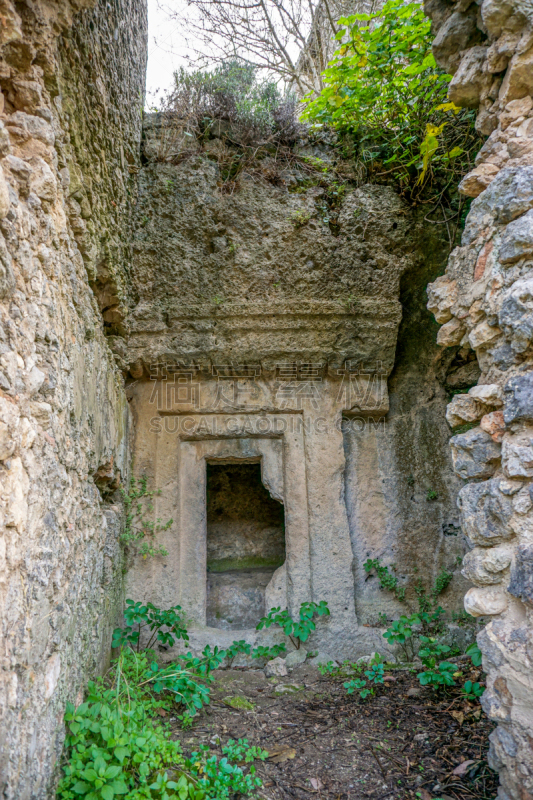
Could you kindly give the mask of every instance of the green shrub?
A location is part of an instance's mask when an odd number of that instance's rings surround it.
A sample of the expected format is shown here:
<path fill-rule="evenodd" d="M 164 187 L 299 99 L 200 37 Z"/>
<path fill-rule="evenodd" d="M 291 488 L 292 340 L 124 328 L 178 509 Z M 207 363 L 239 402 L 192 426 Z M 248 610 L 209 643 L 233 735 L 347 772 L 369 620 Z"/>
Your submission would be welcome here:
<path fill-rule="evenodd" d="M 422 4 L 390 0 L 374 14 L 354 14 L 340 19 L 341 28 L 336 36 L 340 45 L 323 75 L 324 87 L 319 97 L 309 102 L 303 117 L 316 124 L 331 126 L 342 132 L 355 136 L 357 141 L 357 158 L 364 163 L 374 178 L 393 178 L 416 199 L 424 191 L 438 203 L 448 185 L 457 186 L 463 174 L 470 169 L 481 142 L 473 127 L 475 115 L 472 111 L 459 109 L 446 100 L 450 77 L 437 67 L 431 50 L 432 38 L 429 19 L 425 16 Z"/>
<path fill-rule="evenodd" d="M 422 686 L 423 685 L 428 685 L 434 688 L 437 688 L 441 686 L 450 686 L 455 685 L 454 674 L 457 670 L 457 666 L 449 662 L 443 661 L 437 665 L 418 674 L 418 678 Z"/>
<path fill-rule="evenodd" d="M 290 616 L 287 610 L 281 611 L 280 607 L 273 608 L 268 612 L 267 616 L 261 619 L 256 628 L 258 630 L 268 628 L 273 624 L 282 628 L 297 650 L 299 649 L 302 642 L 306 642 L 311 632 L 315 630 L 316 626 L 314 619 L 315 616 L 321 616 L 330 614 L 327 602 L 322 601 L 318 603 L 312 602 L 305 602 L 301 604 L 298 621 L 294 621 Z"/>
<path fill-rule="evenodd" d="M 154 507 L 152 501 L 153 495 L 160 495 L 161 491 L 147 490 L 147 476 L 143 475 L 138 481 L 133 476 L 130 481 L 129 493 L 121 486 L 121 492 L 126 511 L 125 527 L 121 537 L 122 542 L 128 545 L 145 558 L 149 556 L 165 556 L 169 554 L 164 547 L 155 544 L 153 540 L 158 533 L 168 530 L 174 521 L 170 519 L 164 524 L 159 517 L 156 521 L 144 515 L 153 513 Z"/>
<path fill-rule="evenodd" d="M 163 668 L 148 660 L 148 655 L 124 648 L 113 665 L 107 683 L 101 679 L 89 683 L 87 700 L 77 708 L 68 703 L 65 716 L 67 731 L 65 742 L 63 773 L 57 792 L 58 800 L 73 800 L 81 797 L 87 800 L 112 800 L 116 797 L 123 797 L 127 800 L 225 800 L 237 793 L 249 797 L 261 784 L 252 766 L 247 774 L 236 762 L 248 764 L 257 758 L 264 759 L 267 753 L 255 747 L 249 748 L 246 740 L 228 741 L 221 759 L 210 755 L 206 747 L 186 758 L 179 742 L 171 740 L 169 726 L 156 721 L 151 717 L 159 708 L 168 707 L 173 699 L 193 708 L 209 699 L 201 692 L 210 675 L 193 673 L 174 664 Z M 213 663 L 214 654 L 206 654 L 200 662 L 207 671 Z"/>
<path fill-rule="evenodd" d="M 130 646 L 136 645 L 138 652 L 140 648 L 140 632 L 146 626 L 152 631 L 152 635 L 148 641 L 145 649 L 149 649 L 156 640 L 162 645 L 173 646 L 177 640 L 182 639 L 187 642 L 189 638 L 180 615 L 181 607 L 176 606 L 163 610 L 150 603 L 144 605 L 127 598 L 124 614 L 126 625 L 124 629 L 118 628 L 113 631 L 112 648 L 120 647 L 126 644 Z M 138 630 L 133 630 L 136 625 Z"/>
<path fill-rule="evenodd" d="M 354 679 L 343 684 L 346 689 L 348 694 L 352 694 L 359 689 L 359 694 L 362 699 L 374 695 L 374 686 L 384 683 L 384 664 L 379 662 L 371 665 L 370 669 L 364 671 L 367 680 L 359 679 Z"/>
<path fill-rule="evenodd" d="M 242 145 L 256 145 L 268 140 L 273 144 L 293 142 L 300 135 L 302 128 L 296 117 L 296 98 L 292 94 L 282 95 L 276 83 L 269 79 L 261 80 L 254 66 L 238 59 L 230 59 L 210 70 L 196 70 L 189 72 L 182 68 L 174 73 L 175 85 L 167 101 L 167 107 L 179 120 L 187 123 L 187 130 L 197 137 L 209 136 L 215 130 L 229 140 Z M 228 128 L 222 129 L 217 120 L 229 123 Z"/>
<path fill-rule="evenodd" d="M 252 655 L 253 659 L 265 659 L 268 661 L 278 657 L 286 653 L 286 647 L 284 643 L 271 646 L 259 646 L 254 649 Z"/>

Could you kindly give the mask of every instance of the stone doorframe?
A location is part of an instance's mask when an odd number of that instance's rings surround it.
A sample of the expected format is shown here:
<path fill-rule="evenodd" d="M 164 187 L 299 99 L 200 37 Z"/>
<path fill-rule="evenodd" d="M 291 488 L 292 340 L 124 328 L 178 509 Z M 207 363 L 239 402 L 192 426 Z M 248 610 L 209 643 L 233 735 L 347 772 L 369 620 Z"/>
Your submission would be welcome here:
<path fill-rule="evenodd" d="M 206 467 L 207 462 L 260 463 L 262 481 L 272 496 L 284 504 L 285 520 L 286 562 L 274 574 L 266 590 L 266 598 L 297 616 L 300 604 L 312 597 L 306 463 L 304 448 L 303 425 L 295 424 L 297 415 L 269 414 L 268 434 L 252 434 L 252 430 L 262 430 L 260 423 L 266 417 L 258 415 L 233 415 L 234 425 L 221 427 L 215 435 L 202 431 L 200 421 L 206 417 L 188 415 L 190 434 L 177 427 L 177 433 L 171 433 L 166 425 L 157 438 L 156 473 L 170 478 L 169 469 L 178 471 L 170 482 L 174 485 L 173 514 L 175 521 L 171 530 L 174 544 L 167 559 L 169 571 L 178 589 L 176 600 L 194 626 L 206 627 L 207 573 Z M 173 512 L 167 504 L 166 510 Z"/>

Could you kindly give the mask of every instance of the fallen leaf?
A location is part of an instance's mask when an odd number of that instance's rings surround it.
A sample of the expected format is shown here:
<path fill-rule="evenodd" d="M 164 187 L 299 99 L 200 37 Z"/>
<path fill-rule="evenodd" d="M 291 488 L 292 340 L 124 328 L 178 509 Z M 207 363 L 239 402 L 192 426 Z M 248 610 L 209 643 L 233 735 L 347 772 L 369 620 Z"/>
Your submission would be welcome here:
<path fill-rule="evenodd" d="M 473 715 L 476 720 L 479 720 L 481 715 L 481 709 L 478 709 L 473 712 Z"/>
<path fill-rule="evenodd" d="M 285 746 L 269 751 L 268 760 L 274 763 L 282 763 L 290 759 L 294 759 L 296 756 L 296 751 L 294 748 Z"/>
<path fill-rule="evenodd" d="M 310 781 L 312 788 L 318 791 L 323 788 L 323 785 L 321 781 L 317 778 L 311 778 Z"/>
<path fill-rule="evenodd" d="M 474 760 L 466 760 L 457 766 L 452 772 L 452 774 L 457 776 L 462 777 L 468 772 L 470 768 L 475 762 Z M 455 713 L 460 713 L 459 711 Z"/>
<path fill-rule="evenodd" d="M 384 681 L 387 682 L 396 682 L 397 679 L 393 676 L 385 675 L 384 677 Z"/>
<path fill-rule="evenodd" d="M 464 713 L 459 711 L 451 711 L 450 713 L 452 717 L 457 720 L 460 726 L 463 724 L 464 718 Z"/>
<path fill-rule="evenodd" d="M 420 796 L 421 800 L 433 800 L 432 797 L 426 789 L 422 788 L 419 791 Z"/>
<path fill-rule="evenodd" d="M 167 716 L 167 712 L 162 708 L 159 708 L 155 710 L 157 714 L 162 717 L 166 717 Z"/>

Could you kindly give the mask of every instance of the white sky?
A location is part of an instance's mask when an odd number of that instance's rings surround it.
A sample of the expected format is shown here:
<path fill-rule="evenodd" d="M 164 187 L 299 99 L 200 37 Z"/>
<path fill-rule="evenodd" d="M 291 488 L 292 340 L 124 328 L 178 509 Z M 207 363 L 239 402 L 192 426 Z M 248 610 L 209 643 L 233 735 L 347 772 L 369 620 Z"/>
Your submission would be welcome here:
<path fill-rule="evenodd" d="M 178 33 L 179 25 L 176 20 L 172 20 L 168 9 L 169 5 L 177 8 L 184 5 L 183 0 L 169 0 L 166 10 L 160 0 L 148 0 L 148 58 L 147 81 L 147 94 L 146 103 L 147 107 L 155 105 L 157 100 L 171 85 L 173 73 L 181 64 L 185 65 L 184 57 L 179 55 L 183 50 L 183 41 Z"/>

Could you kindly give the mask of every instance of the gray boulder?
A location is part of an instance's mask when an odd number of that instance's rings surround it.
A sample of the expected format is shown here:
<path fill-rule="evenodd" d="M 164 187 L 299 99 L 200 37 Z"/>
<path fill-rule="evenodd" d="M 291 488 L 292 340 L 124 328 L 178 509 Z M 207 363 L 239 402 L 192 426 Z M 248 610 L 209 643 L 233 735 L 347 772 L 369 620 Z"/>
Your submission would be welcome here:
<path fill-rule="evenodd" d="M 459 493 L 457 502 L 461 515 L 461 524 L 464 532 L 471 544 L 487 547 L 496 545 L 506 541 L 515 536 L 508 523 L 513 513 L 512 501 L 498 490 L 499 479 L 492 480 L 479 483 L 472 483 L 462 488 Z"/>
<path fill-rule="evenodd" d="M 503 264 L 510 264 L 519 260 L 524 257 L 533 256 L 533 208 L 527 213 L 510 223 L 503 234 L 499 254 L 499 261 Z"/>
<path fill-rule="evenodd" d="M 292 668 L 296 666 L 305 662 L 307 656 L 307 652 L 304 648 L 300 648 L 300 649 L 289 652 L 285 659 L 286 666 L 289 668 Z"/>
<path fill-rule="evenodd" d="M 475 428 L 465 433 L 456 435 L 449 440 L 452 451 L 453 468 L 457 475 L 465 480 L 476 479 L 485 479 L 491 477 L 497 469 L 501 455 L 501 445 L 493 441 L 490 435 L 479 428 Z"/>
<path fill-rule="evenodd" d="M 287 677 L 288 673 L 287 666 L 285 660 L 279 657 L 273 659 L 267 663 L 264 669 L 265 676 L 268 678 L 275 677 Z"/>
<path fill-rule="evenodd" d="M 504 387 L 505 397 L 504 420 L 506 424 L 516 421 L 524 421 L 533 420 L 533 373 L 529 373 L 515 376 L 508 381 Z"/>

